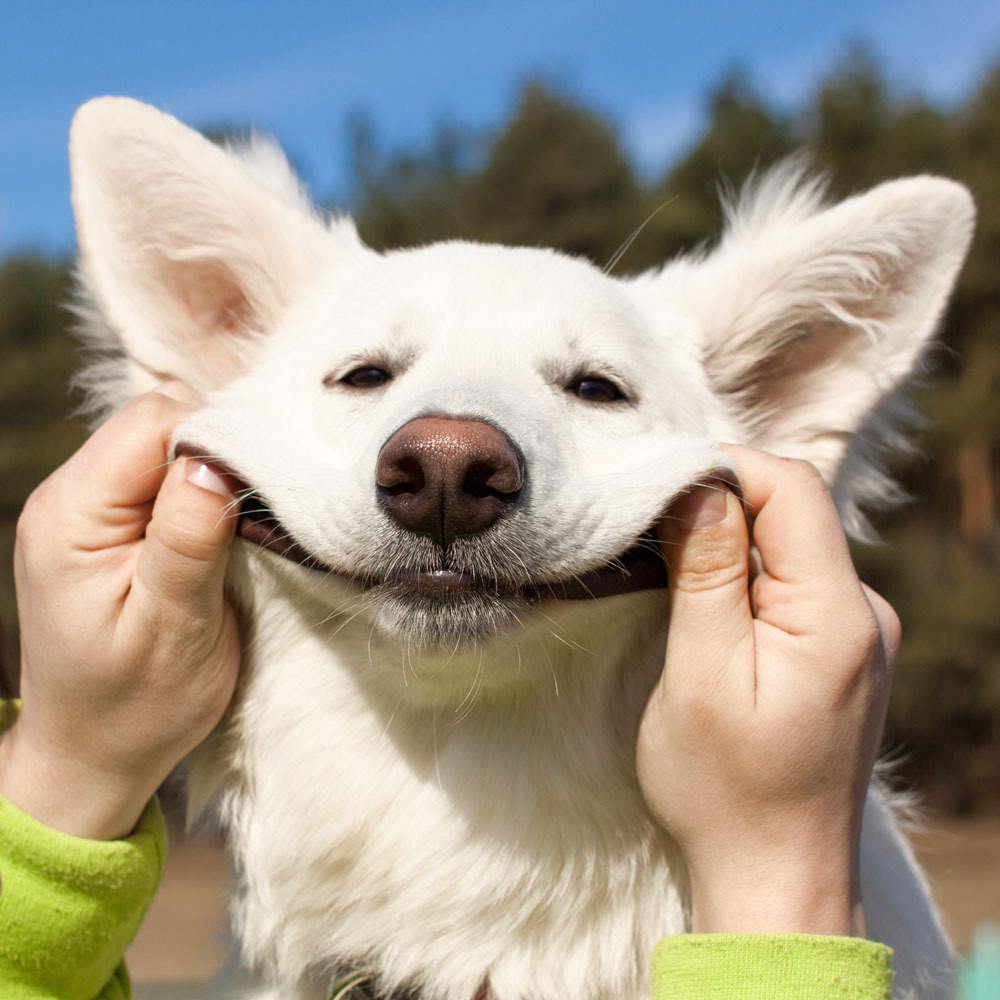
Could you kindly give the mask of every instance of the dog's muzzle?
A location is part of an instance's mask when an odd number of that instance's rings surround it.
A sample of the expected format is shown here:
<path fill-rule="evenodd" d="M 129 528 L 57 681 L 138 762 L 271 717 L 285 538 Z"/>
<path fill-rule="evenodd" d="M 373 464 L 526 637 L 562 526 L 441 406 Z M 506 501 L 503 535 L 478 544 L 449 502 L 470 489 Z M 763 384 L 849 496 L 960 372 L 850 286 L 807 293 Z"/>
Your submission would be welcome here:
<path fill-rule="evenodd" d="M 515 505 L 525 482 L 524 457 L 502 432 L 486 422 L 430 417 L 409 422 L 388 440 L 380 453 L 375 474 L 380 504 L 402 528 L 442 543 L 488 530 Z M 264 497 L 248 485 L 242 499 L 237 535 L 306 568 L 350 577 L 365 589 L 391 582 L 428 596 L 460 596 L 464 591 L 483 590 L 515 594 L 533 603 L 549 598 L 563 601 L 596 599 L 667 586 L 667 572 L 653 531 L 646 531 L 625 551 L 606 565 L 555 581 L 539 581 L 512 588 L 483 577 L 442 568 L 383 577 L 346 574 L 329 565 L 300 544 L 275 515 Z M 176 456 L 204 457 L 204 450 L 183 441 L 175 447 Z M 212 462 L 239 482 L 244 482 L 231 468 L 213 458 Z M 456 434 L 458 424 L 473 425 L 471 437 Z"/>

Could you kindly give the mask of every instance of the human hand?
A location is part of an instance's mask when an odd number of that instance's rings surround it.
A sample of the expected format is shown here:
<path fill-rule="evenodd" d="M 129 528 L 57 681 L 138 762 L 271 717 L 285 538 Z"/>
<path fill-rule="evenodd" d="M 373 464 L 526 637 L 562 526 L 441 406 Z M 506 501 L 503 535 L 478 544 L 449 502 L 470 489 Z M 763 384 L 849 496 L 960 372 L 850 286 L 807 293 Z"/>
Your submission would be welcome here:
<path fill-rule="evenodd" d="M 724 488 L 698 487 L 675 504 L 658 528 L 670 581 L 670 623 L 664 672 L 650 695 L 638 730 L 637 765 L 641 789 L 656 817 L 679 843 L 690 871 L 693 932 L 791 932 L 863 935 L 865 930 L 858 875 L 858 848 L 865 795 L 881 736 L 900 635 L 899 621 L 889 605 L 857 579 L 836 508 L 814 467 L 742 447 L 726 446 L 739 477 L 763 569 L 750 584 L 748 527 L 740 501 Z"/>
<path fill-rule="evenodd" d="M 73 457 L 39 486 L 27 502 L 19 522 L 14 562 L 21 636 L 21 712 L 13 727 L 0 741 L 0 793 L 41 822 L 76 836 L 111 839 L 129 835 L 156 789 L 175 764 L 213 729 L 231 698 L 239 668 L 240 644 L 234 611 L 223 598 L 223 581 L 234 528 L 232 483 L 209 464 L 187 457 L 167 465 L 167 451 L 172 430 L 193 410 L 186 388 L 173 383 L 136 399 L 102 426 Z"/>

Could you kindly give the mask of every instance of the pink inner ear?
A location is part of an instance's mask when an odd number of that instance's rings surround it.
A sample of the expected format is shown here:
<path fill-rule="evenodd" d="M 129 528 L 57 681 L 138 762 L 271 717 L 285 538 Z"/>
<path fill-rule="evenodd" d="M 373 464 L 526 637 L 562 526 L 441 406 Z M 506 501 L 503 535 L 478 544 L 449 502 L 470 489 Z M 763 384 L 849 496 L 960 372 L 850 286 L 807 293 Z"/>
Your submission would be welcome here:
<path fill-rule="evenodd" d="M 158 279 L 169 295 L 184 308 L 194 328 L 192 332 L 206 338 L 217 332 L 237 334 L 247 332 L 253 328 L 253 309 L 246 295 L 229 268 L 219 260 L 203 260 L 181 261 L 163 260 L 159 268 Z"/>
<path fill-rule="evenodd" d="M 240 374 L 246 367 L 249 345 L 261 332 L 264 320 L 230 267 L 220 260 L 209 258 L 178 260 L 157 252 L 155 259 L 150 261 L 143 283 L 149 292 L 148 302 L 156 312 L 166 340 L 176 352 L 176 368 L 170 368 L 166 373 L 201 388 L 222 385 Z"/>
<path fill-rule="evenodd" d="M 829 378 L 838 368 L 851 370 L 862 365 L 861 358 L 872 346 L 863 330 L 848 326 L 831 317 L 814 323 L 804 323 L 794 328 L 790 335 L 767 355 L 747 370 L 734 382 L 718 388 L 724 393 L 738 396 L 742 404 L 751 410 L 760 411 L 761 416 L 787 414 L 791 408 L 810 402 L 823 388 L 815 379 Z"/>

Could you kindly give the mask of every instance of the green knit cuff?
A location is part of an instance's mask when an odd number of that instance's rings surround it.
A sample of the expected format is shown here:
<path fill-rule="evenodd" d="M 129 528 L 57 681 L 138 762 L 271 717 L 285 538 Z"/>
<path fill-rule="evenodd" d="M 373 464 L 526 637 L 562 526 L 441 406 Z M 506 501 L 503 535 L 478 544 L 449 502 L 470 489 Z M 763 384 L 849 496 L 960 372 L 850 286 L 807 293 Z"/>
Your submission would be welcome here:
<path fill-rule="evenodd" d="M 90 1000 L 115 980 L 127 991 L 127 979 L 120 963 L 124 951 L 133 938 L 160 882 L 166 857 L 166 827 L 157 800 L 150 801 L 134 833 L 127 840 L 99 841 L 74 837 L 45 826 L 0 796 L 0 994 L 7 999 L 57 997 L 61 1000 Z"/>
<path fill-rule="evenodd" d="M 892 984 L 891 949 L 885 945 L 858 938 L 796 934 L 700 934 L 669 937 L 658 942 L 652 957 L 652 1000 L 703 1000 L 710 997 L 720 1000 L 800 1000 L 805 997 L 827 1000 L 888 1000 Z"/>

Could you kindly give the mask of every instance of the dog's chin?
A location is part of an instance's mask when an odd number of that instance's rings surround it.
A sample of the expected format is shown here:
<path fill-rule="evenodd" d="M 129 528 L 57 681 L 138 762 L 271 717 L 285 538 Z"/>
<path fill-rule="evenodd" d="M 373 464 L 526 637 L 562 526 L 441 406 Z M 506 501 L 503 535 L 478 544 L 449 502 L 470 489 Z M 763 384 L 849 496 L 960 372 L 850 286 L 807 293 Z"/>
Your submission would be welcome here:
<path fill-rule="evenodd" d="M 366 598 L 370 614 L 382 633 L 418 646 L 452 648 L 467 644 L 485 644 L 522 627 L 526 615 L 530 610 L 529 602 L 516 590 L 506 590 L 477 581 L 467 574 L 443 570 L 409 574 L 366 586 Z"/>

